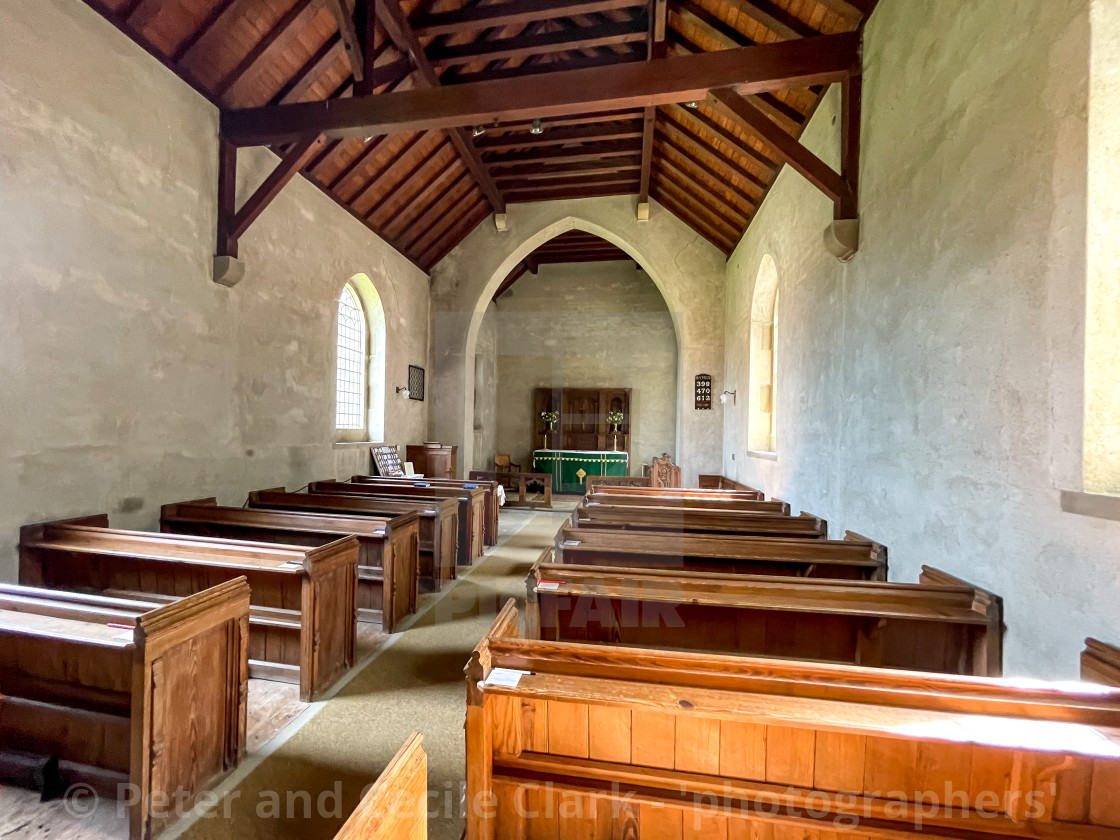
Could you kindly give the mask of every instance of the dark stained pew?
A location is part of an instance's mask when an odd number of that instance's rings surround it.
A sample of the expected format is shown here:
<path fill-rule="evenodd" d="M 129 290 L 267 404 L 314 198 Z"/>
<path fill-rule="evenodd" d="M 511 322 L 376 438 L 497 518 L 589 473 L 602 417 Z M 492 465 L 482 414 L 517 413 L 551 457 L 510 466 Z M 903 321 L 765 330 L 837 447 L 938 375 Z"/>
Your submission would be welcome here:
<path fill-rule="evenodd" d="M 704 490 L 735 491 L 753 493 L 757 494 L 758 498 L 764 498 L 762 491 L 721 475 L 706 475 L 702 474 L 698 478 L 699 489 Z"/>
<path fill-rule="evenodd" d="M 1001 598 L 934 569 L 924 568 L 919 584 L 727 575 L 670 570 L 575 566 L 552 563 L 552 549 L 547 549 L 527 576 L 527 621 L 535 636 L 542 639 L 786 658 L 964 675 L 1001 676 L 1002 668 L 1003 611 Z"/>
<path fill-rule="evenodd" d="M 133 597 L 140 592 L 142 600 L 167 603 L 244 575 L 251 589 L 249 656 L 252 677 L 299 683 L 301 700 L 312 701 L 322 696 L 355 662 L 358 541 L 352 536 L 315 548 L 110 529 L 107 515 L 27 526 L 20 530 L 20 583 L 31 586 Z"/>
<path fill-rule="evenodd" d="M 785 515 L 724 510 L 695 510 L 662 506 L 654 507 L 640 507 L 581 503 L 572 514 L 572 525 L 583 528 L 604 528 L 687 533 L 732 534 L 764 536 L 827 539 L 827 522 L 805 512 L 797 517 Z"/>
<path fill-rule="evenodd" d="M 887 580 L 888 551 L 885 546 L 849 531 L 843 540 L 774 538 L 718 534 L 671 533 L 662 531 L 635 531 L 601 528 L 574 528 L 566 526 L 557 531 L 557 562 L 622 567 L 678 569 L 727 574 L 783 575 L 838 579 Z"/>
<path fill-rule="evenodd" d="M 473 490 L 419 486 L 409 483 L 401 484 L 390 488 L 380 485 L 331 480 L 311 482 L 308 487 L 308 494 L 353 495 L 387 499 L 416 499 L 438 501 L 454 499 L 458 506 L 458 565 L 471 565 L 475 559 L 482 556 L 485 550 L 486 492 L 480 488 Z"/>
<path fill-rule="evenodd" d="M 457 499 L 415 499 L 378 497 L 355 495 L 332 495 L 286 492 L 282 487 L 250 492 L 247 501 L 248 508 L 371 517 L 377 519 L 412 513 L 420 517 L 419 576 L 427 581 L 437 590 L 454 578 L 458 546 L 459 519 Z"/>
<path fill-rule="evenodd" d="M 101 795 L 124 800 L 132 840 L 148 840 L 167 825 L 170 801 L 189 809 L 198 795 L 235 767 L 246 753 L 246 732 L 250 593 L 245 578 L 238 577 L 165 605 L 0 584 L 0 775 L 5 781 L 33 785 L 49 798 L 76 784 L 88 785 Z"/>
<path fill-rule="evenodd" d="M 214 497 L 167 505 L 161 508 L 161 532 L 306 546 L 321 546 L 350 535 L 357 538 L 359 546 L 358 584 L 358 621 L 378 623 L 385 632 L 393 632 L 400 621 L 416 610 L 419 543 L 419 516 L 414 512 L 401 513 L 390 518 L 381 518 L 263 510 L 218 506 Z"/>
<path fill-rule="evenodd" d="M 468 810 L 466 838 L 574 837 L 759 838 L 778 840 L 1120 840 L 1120 692 L 993 679 L 683 651 L 658 650 L 519 638 L 519 615 L 511 599 L 473 653 L 466 669 L 466 802 L 486 801 L 489 807 Z"/>
<path fill-rule="evenodd" d="M 401 485 L 429 484 L 434 487 L 471 491 L 481 489 L 485 491 L 485 509 L 486 515 L 483 529 L 484 543 L 491 546 L 497 544 L 500 506 L 498 492 L 499 482 L 496 478 L 472 474 L 468 479 L 432 478 L 425 477 L 421 479 L 395 478 L 369 475 L 356 475 L 351 478 L 351 482 L 383 486 L 389 488 Z"/>
<path fill-rule="evenodd" d="M 588 488 L 588 494 L 601 493 L 613 496 L 624 496 L 648 498 L 665 498 L 722 499 L 749 501 L 764 501 L 762 494 L 755 490 L 742 491 L 738 490 L 715 490 L 688 488 L 656 488 L 649 486 L 604 486 L 598 485 Z"/>
<path fill-rule="evenodd" d="M 1081 656 L 1081 678 L 1086 681 L 1094 682 L 1109 686 L 1120 687 L 1120 649 L 1089 637 L 1086 641 L 1086 647 Z"/>

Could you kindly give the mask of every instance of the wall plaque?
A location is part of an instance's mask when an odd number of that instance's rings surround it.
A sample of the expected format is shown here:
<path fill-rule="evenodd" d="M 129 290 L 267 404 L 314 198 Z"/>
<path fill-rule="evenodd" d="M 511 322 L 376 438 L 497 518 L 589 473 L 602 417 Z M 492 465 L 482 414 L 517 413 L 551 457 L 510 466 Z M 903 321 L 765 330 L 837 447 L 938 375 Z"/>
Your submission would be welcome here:
<path fill-rule="evenodd" d="M 698 374 L 695 378 L 695 410 L 710 410 L 712 406 L 712 377 L 707 374 Z"/>

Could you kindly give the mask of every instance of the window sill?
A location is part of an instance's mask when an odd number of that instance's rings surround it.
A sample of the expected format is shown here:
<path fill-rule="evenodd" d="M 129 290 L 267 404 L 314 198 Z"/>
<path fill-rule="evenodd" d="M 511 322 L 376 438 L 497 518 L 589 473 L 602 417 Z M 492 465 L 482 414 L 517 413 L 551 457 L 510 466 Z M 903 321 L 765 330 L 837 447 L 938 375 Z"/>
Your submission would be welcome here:
<path fill-rule="evenodd" d="M 764 460 L 777 461 L 778 457 L 776 452 L 764 451 L 748 450 L 747 453 L 748 457 Z"/>
<path fill-rule="evenodd" d="M 1078 491 L 1062 490 L 1061 495 L 1061 507 L 1064 512 L 1096 518 L 1120 521 L 1120 496 L 1097 494 Z"/>
<path fill-rule="evenodd" d="M 336 441 L 332 444 L 334 448 L 370 447 L 378 445 L 375 441 Z"/>

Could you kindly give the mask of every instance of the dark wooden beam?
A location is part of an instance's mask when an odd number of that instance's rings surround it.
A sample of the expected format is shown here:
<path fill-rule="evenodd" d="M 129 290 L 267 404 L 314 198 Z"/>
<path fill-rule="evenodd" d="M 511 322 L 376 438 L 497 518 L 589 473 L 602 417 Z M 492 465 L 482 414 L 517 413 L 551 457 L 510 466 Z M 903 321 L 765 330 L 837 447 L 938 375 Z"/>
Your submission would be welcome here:
<path fill-rule="evenodd" d="M 515 198 L 510 198 L 510 203 L 524 203 L 540 201 L 549 201 L 564 198 L 598 197 L 602 196 L 636 194 L 640 182 L 636 177 L 630 185 L 593 185 L 577 188 L 573 187 L 566 191 L 562 192 L 543 191 L 518 193 Z"/>
<path fill-rule="evenodd" d="M 788 40 L 804 37 L 812 37 L 821 33 L 794 15 L 769 0 L 723 0 L 725 3 L 751 18 L 781 39 Z"/>
<path fill-rule="evenodd" d="M 353 15 L 346 0 L 325 0 L 327 6 L 334 17 L 351 68 L 351 72 L 356 82 L 361 82 L 365 77 L 364 37 L 358 32 Z M 385 2 L 398 2 L 398 0 L 385 0 Z"/>
<path fill-rule="evenodd" d="M 539 20 L 591 14 L 644 5 L 648 0 L 513 0 L 496 5 L 470 6 L 450 12 L 420 15 L 413 19 L 413 29 L 421 36 L 431 36 L 502 27 L 512 24 L 534 22 Z"/>
<path fill-rule="evenodd" d="M 811 182 L 835 203 L 840 218 L 854 218 L 855 196 L 842 176 L 822 161 L 798 141 L 772 122 L 753 105 L 731 90 L 721 89 L 711 92 L 712 98 L 720 104 L 750 131 L 776 153 L 781 161 L 791 166 Z"/>
<path fill-rule="evenodd" d="M 173 51 L 169 57 L 172 64 L 178 64 L 188 58 L 195 47 L 213 32 L 224 28 L 229 21 L 241 16 L 247 8 L 253 4 L 256 0 L 219 0 L 199 24 Z"/>
<path fill-rule="evenodd" d="M 514 149 L 560 145 L 582 142 L 602 142 L 615 140 L 634 139 L 642 136 L 641 125 L 629 123 L 612 123 L 561 129 L 553 129 L 546 124 L 543 134 L 535 135 L 528 133 L 510 133 L 491 138 L 489 137 L 476 141 L 476 148 L 482 153 Z"/>
<path fill-rule="evenodd" d="M 639 205 L 648 203 L 650 179 L 653 154 L 654 126 L 657 108 L 649 105 L 645 110 L 643 121 L 639 199 Z"/>
<path fill-rule="evenodd" d="M 587 111 L 619 110 L 703 99 L 711 89 L 730 86 L 742 93 L 755 93 L 843 80 L 859 67 L 860 34 L 856 32 L 672 58 L 441 88 L 228 111 L 222 113 L 222 134 L 240 146 L 294 141 L 315 132 L 336 136 L 367 136 L 413 130 L 427 130 L 576 114 Z M 378 9 L 396 8 L 396 4 L 382 3 Z"/>
<path fill-rule="evenodd" d="M 654 127 L 656 119 L 657 106 L 649 105 L 644 108 L 643 115 L 642 144 L 642 158 L 637 212 L 639 220 L 649 220 L 649 190 L 653 155 Z M 647 37 L 647 61 L 665 58 L 668 5 L 668 0 L 649 0 L 649 23 Z"/>
<path fill-rule="evenodd" d="M 360 43 L 362 66 L 361 76 L 355 74 L 355 94 L 360 95 L 369 95 L 374 92 L 378 78 L 385 79 L 384 74 L 378 74 L 376 66 L 376 29 L 377 25 L 376 8 L 376 0 L 355 0 L 353 19 L 356 37 Z M 385 3 L 390 0 L 380 0 Z"/>
<path fill-rule="evenodd" d="M 440 81 L 415 33 L 411 27 L 398 0 L 384 0 L 377 5 L 377 14 L 391 41 L 416 64 L 420 90 L 406 94 L 391 94 L 395 96 L 420 95 L 439 95 L 442 91 Z M 461 127 L 448 125 L 441 127 L 450 128 L 449 135 L 465 166 L 475 179 L 495 213 L 505 212 L 505 203 L 500 191 L 489 175 L 467 132 Z M 357 97 L 358 101 L 375 102 L 390 94 L 375 96 Z"/>
<path fill-rule="evenodd" d="M 273 104 L 289 103 L 300 101 L 325 72 L 337 61 L 343 50 L 340 39 L 336 35 L 327 39 L 320 47 L 280 89 L 272 99 Z"/>
<path fill-rule="evenodd" d="M 264 181 L 235 214 L 230 229 L 230 235 L 235 239 L 239 239 L 279 193 L 320 150 L 326 144 L 326 138 L 321 135 L 300 142 L 286 155 Z"/>
<path fill-rule="evenodd" d="M 542 179 L 565 176 L 578 173 L 611 173 L 624 170 L 640 169 L 641 165 L 640 155 L 612 158 L 605 160 L 593 159 L 585 162 L 542 165 L 531 162 L 524 164 L 496 167 L 491 171 L 496 180 L 501 182 L 526 176 Z"/>
<path fill-rule="evenodd" d="M 574 176 L 570 178 L 534 179 L 526 179 L 506 183 L 503 189 L 510 195 L 522 192 L 531 192 L 560 191 L 574 187 L 593 186 L 597 184 L 631 184 L 637 179 L 633 172 L 624 172 L 616 175 Z"/>
<path fill-rule="evenodd" d="M 551 129 L 557 128 L 587 126 L 607 122 L 623 122 L 640 120 L 644 113 L 638 109 L 630 111 L 593 113 L 549 120 L 547 125 Z M 532 126 L 531 120 L 512 123 L 505 123 L 495 126 L 486 126 L 486 137 L 504 137 L 507 133 L 528 132 Z"/>
<path fill-rule="evenodd" d="M 136 0 L 122 14 L 130 25 L 139 31 L 143 31 L 160 13 L 166 4 L 166 0 Z"/>
<path fill-rule="evenodd" d="M 838 218 L 856 218 L 859 211 L 859 192 L 862 108 L 862 76 L 852 76 L 842 83 L 841 121 L 842 125 L 841 154 L 842 167 L 841 175 L 850 192 L 852 204 L 847 207 L 837 204 L 836 211 L 852 213 Z"/>
<path fill-rule="evenodd" d="M 427 54 L 433 66 L 440 67 L 468 64 L 481 60 L 492 60 L 518 58 L 534 55 L 646 41 L 644 17 L 634 21 L 612 22 L 595 26 L 577 27 L 537 35 L 521 36 L 489 41 L 485 40 L 428 50 Z"/>
<path fill-rule="evenodd" d="M 238 257 L 238 241 L 233 232 L 234 219 L 236 214 L 236 191 L 237 147 L 225 140 L 219 139 L 219 157 L 217 198 L 218 202 L 217 217 L 216 256 Z"/>
<path fill-rule="evenodd" d="M 584 144 L 570 148 L 546 149 L 533 152 L 513 152 L 493 155 L 487 159 L 486 164 L 491 170 L 512 164 L 527 163 L 543 164 L 561 162 L 571 162 L 594 161 L 607 158 L 640 154 L 640 146 L 632 141 L 615 141 L 601 144 Z"/>
<path fill-rule="evenodd" d="M 502 62 L 497 63 L 492 67 L 477 72 L 463 73 L 453 69 L 445 72 L 441 77 L 444 86 L 452 86 L 462 84 L 513 78 L 523 78 L 535 75 L 543 75 L 593 67 L 614 66 L 625 63 L 645 60 L 645 48 L 636 49 L 633 45 L 625 45 L 614 50 L 623 49 L 621 53 L 614 51 L 568 58 L 561 62 L 531 64 L 525 63 L 511 67 Z"/>

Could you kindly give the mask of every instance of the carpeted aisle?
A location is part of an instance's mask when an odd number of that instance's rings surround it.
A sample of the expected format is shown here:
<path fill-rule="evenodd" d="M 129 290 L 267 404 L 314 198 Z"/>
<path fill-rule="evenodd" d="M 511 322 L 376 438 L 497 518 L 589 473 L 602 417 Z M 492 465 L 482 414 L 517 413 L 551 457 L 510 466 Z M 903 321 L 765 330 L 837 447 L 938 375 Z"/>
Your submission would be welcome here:
<path fill-rule="evenodd" d="M 460 800 L 464 776 L 463 726 L 465 710 L 464 664 L 499 608 L 510 596 L 524 602 L 524 577 L 543 549 L 551 544 L 565 513 L 502 512 L 502 539 L 489 555 L 428 606 L 413 625 L 400 633 L 373 661 L 225 797 L 215 810 L 183 830 L 174 828 L 171 833 L 190 840 L 264 838 L 274 840 L 326 840 L 332 838 L 361 795 L 412 731 L 422 730 L 429 758 L 430 836 L 435 840 L 459 840 L 463 830 Z"/>

